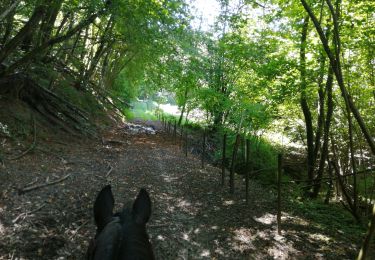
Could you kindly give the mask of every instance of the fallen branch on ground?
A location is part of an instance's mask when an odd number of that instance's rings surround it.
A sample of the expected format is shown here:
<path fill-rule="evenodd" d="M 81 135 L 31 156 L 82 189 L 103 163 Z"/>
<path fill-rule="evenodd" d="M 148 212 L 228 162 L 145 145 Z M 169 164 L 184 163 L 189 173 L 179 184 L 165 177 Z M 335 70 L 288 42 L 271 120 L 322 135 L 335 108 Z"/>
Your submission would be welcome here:
<path fill-rule="evenodd" d="M 127 144 L 126 142 L 119 140 L 104 140 L 102 137 L 102 143 L 103 145 L 110 144 L 118 144 L 123 145 Z"/>
<path fill-rule="evenodd" d="M 44 153 L 52 155 L 60 159 L 62 162 L 67 163 L 67 161 L 61 156 L 56 153 L 53 152 L 49 150 L 45 149 L 41 147 L 37 147 L 36 149 Z"/>
<path fill-rule="evenodd" d="M 73 232 L 72 230 L 72 234 L 69 238 L 70 240 L 77 234 L 79 230 L 89 222 L 89 220 L 84 221 L 78 228 L 76 228 Z"/>
<path fill-rule="evenodd" d="M 26 187 L 30 186 L 34 184 L 38 181 L 38 177 L 36 177 L 35 180 L 25 185 L 25 187 Z"/>
<path fill-rule="evenodd" d="M 170 223 L 163 223 L 161 224 L 156 224 L 146 226 L 149 228 L 157 228 L 169 226 L 172 224 Z"/>
<path fill-rule="evenodd" d="M 19 214 L 16 218 L 12 220 L 12 223 L 16 223 L 20 218 L 24 216 L 25 218 L 28 215 L 32 214 L 42 209 L 46 204 L 42 204 L 41 206 L 34 210 L 26 212 Z"/>
<path fill-rule="evenodd" d="M 112 166 L 108 164 L 110 168 L 106 174 L 105 177 L 107 178 L 113 170 L 113 167 Z"/>
<path fill-rule="evenodd" d="M 20 189 L 18 193 L 20 194 L 20 195 L 30 191 L 34 190 L 48 186 L 56 184 L 61 182 L 67 179 L 72 174 L 69 174 L 59 179 L 54 181 L 48 182 L 41 184 L 28 187 L 21 189 Z"/>

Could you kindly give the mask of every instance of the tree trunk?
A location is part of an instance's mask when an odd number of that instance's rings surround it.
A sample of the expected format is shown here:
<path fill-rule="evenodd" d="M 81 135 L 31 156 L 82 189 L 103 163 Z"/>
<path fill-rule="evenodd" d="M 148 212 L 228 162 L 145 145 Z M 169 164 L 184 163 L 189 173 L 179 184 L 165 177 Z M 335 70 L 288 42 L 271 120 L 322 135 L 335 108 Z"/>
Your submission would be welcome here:
<path fill-rule="evenodd" d="M 331 164 L 328 163 L 328 173 L 330 180 L 329 178 L 329 183 L 328 185 L 326 194 L 324 202 L 325 204 L 329 204 L 329 201 L 332 195 L 332 194 L 334 188 L 333 181 L 334 177 L 332 172 L 332 168 Z M 327 160 L 329 160 L 328 157 Z"/>
<path fill-rule="evenodd" d="M 182 108 L 178 122 L 179 127 L 182 123 L 183 118 L 186 107 L 186 101 L 185 101 L 183 106 L 182 107 Z"/>
<path fill-rule="evenodd" d="M 340 41 L 338 27 L 338 18 L 330 1 L 331 0 L 326 0 L 333 18 L 334 26 L 334 36 L 337 44 L 335 50 L 335 54 L 332 52 L 329 46 L 328 41 L 324 34 L 323 30 L 316 17 L 307 3 L 306 0 L 300 0 L 302 4 L 306 11 L 309 15 L 312 20 L 317 31 L 325 51 L 330 61 L 331 66 L 335 75 L 338 85 L 346 103 L 347 103 L 357 122 L 360 127 L 363 134 L 373 154 L 375 155 L 375 142 L 372 137 L 358 110 L 347 91 L 343 78 L 339 52 Z"/>
<path fill-rule="evenodd" d="M 17 0 L 15 1 L 6 9 L 0 14 L 0 22 L 3 22 L 1 21 L 7 17 L 7 16 L 12 14 L 17 7 L 21 1 L 22 0 Z"/>
<path fill-rule="evenodd" d="M 184 97 L 184 102 L 181 112 L 178 122 L 179 127 L 180 126 L 182 122 L 183 116 L 186 108 L 187 102 L 188 91 L 188 87 L 185 88 Z"/>
<path fill-rule="evenodd" d="M 373 206 L 372 215 L 368 230 L 364 241 L 362 245 L 361 249 L 357 258 L 357 260 L 364 260 L 368 259 L 367 256 L 368 251 L 370 247 L 372 239 L 375 229 L 375 203 Z"/>
<path fill-rule="evenodd" d="M 241 137 L 239 133 L 237 133 L 235 143 L 233 147 L 232 158 L 230 172 L 230 193 L 234 193 L 235 186 L 234 181 L 234 177 L 235 171 L 234 173 L 235 167 L 235 166 L 237 158 L 238 150 L 240 143 Z"/>
<path fill-rule="evenodd" d="M 16 69 L 18 69 L 27 64 L 32 60 L 38 55 L 48 48 L 58 43 L 65 41 L 90 24 L 98 17 L 106 12 L 106 8 L 105 8 L 100 11 L 96 13 L 91 15 L 86 19 L 82 21 L 70 30 L 64 34 L 56 37 L 52 38 L 46 42 L 36 47 L 25 55 L 24 57 L 15 62 L 4 72 L 3 73 L 4 75 L 11 74 Z M 2 61 L 1 58 L 1 53 L 0 56 L 0 62 Z M 44 13 L 42 12 L 41 11 L 40 16 Z M 10 40 L 9 44 L 12 42 Z"/>
<path fill-rule="evenodd" d="M 314 171 L 314 160 L 315 162 L 314 153 L 314 137 L 311 112 L 307 101 L 306 86 L 307 88 L 306 79 L 306 45 L 307 33 L 308 29 L 309 17 L 305 17 L 301 36 L 300 59 L 300 69 L 301 87 L 301 91 L 300 104 L 304 115 L 306 128 L 307 152 L 307 160 L 308 180 L 310 184 L 312 184 Z"/>
<path fill-rule="evenodd" d="M 349 107 L 347 107 L 348 125 L 349 142 L 350 158 L 352 168 L 353 178 L 353 210 L 357 211 L 357 202 L 358 198 L 357 189 L 357 175 L 356 177 L 357 171 L 356 162 L 354 157 L 355 149 L 354 151 L 353 136 L 353 132 L 352 115 L 351 115 Z"/>
<path fill-rule="evenodd" d="M 347 191 L 346 186 L 344 182 L 340 173 L 339 167 L 336 162 L 331 162 L 334 170 L 335 171 L 338 182 L 341 188 L 341 190 L 348 204 L 348 206 L 347 206 L 344 204 L 343 204 L 345 207 L 352 215 L 356 220 L 359 223 L 361 223 L 361 220 L 355 209 L 353 204 L 352 199 Z"/>
<path fill-rule="evenodd" d="M 105 52 L 106 50 L 106 45 L 107 41 L 106 40 L 108 32 L 112 32 L 111 31 L 114 25 L 112 17 L 108 21 L 103 33 L 102 34 L 100 39 L 100 43 L 93 57 L 90 61 L 90 65 L 88 69 L 86 71 L 83 76 L 82 82 L 81 82 L 83 89 L 88 81 L 89 81 L 95 70 L 99 61 Z M 107 46 L 109 49 L 111 45 L 111 43 L 110 42 Z"/>
<path fill-rule="evenodd" d="M 330 67 L 328 74 L 327 83 L 326 81 L 327 101 L 327 113 L 325 121 L 323 139 L 323 144 L 322 151 L 320 155 L 319 167 L 316 176 L 314 183 L 313 191 L 311 195 L 314 198 L 316 198 L 320 190 L 321 186 L 321 179 L 323 175 L 326 160 L 328 156 L 329 138 L 330 129 L 331 121 L 333 113 L 333 108 L 334 110 L 333 103 L 332 87 L 333 79 L 333 73 L 331 68 Z"/>
<path fill-rule="evenodd" d="M 34 10 L 34 11 L 31 17 L 28 21 L 16 35 L 1 49 L 0 54 L 0 64 L 4 62 L 4 61 L 11 53 L 17 49 L 17 48 L 23 41 L 35 28 L 39 22 L 43 15 L 46 9 L 42 6 L 37 6 Z"/>
<path fill-rule="evenodd" d="M 51 38 L 51 34 L 58 14 L 61 8 L 63 0 L 55 0 L 49 5 L 48 10 L 45 14 L 43 19 L 42 20 L 39 33 L 39 39 L 38 44 L 42 44 L 49 40 Z"/>
<path fill-rule="evenodd" d="M 15 8 L 7 17 L 5 25 L 4 33 L 2 37 L 2 43 L 3 47 L 8 41 L 9 37 L 10 36 L 13 29 L 14 20 L 15 10 Z"/>

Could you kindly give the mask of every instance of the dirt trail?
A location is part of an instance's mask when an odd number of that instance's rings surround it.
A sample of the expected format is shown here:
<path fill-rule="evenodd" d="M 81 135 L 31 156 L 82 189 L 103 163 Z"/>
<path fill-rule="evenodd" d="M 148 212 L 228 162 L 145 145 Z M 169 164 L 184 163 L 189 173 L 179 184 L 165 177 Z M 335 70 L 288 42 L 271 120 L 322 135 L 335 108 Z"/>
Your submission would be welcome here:
<path fill-rule="evenodd" d="M 234 195 L 230 195 L 227 188 L 220 187 L 220 170 L 209 165 L 201 169 L 199 160 L 190 155 L 186 158 L 183 153 L 166 134 L 159 131 L 156 135 L 129 135 L 121 128 L 116 128 L 104 135 L 104 144 L 94 144 L 84 141 L 77 141 L 74 145 L 55 140 L 50 146 L 44 145 L 42 150 L 26 156 L 15 164 L 10 164 L 1 169 L 0 180 L 0 259 L 82 259 L 90 239 L 94 234 L 95 230 L 92 213 L 92 205 L 97 193 L 104 184 L 110 183 L 116 200 L 117 208 L 121 208 L 129 199 L 133 199 L 141 187 L 147 188 L 153 200 L 153 212 L 148 228 L 157 259 L 285 259 L 296 258 L 303 259 L 330 258 L 334 259 L 353 258 L 356 249 L 323 235 L 314 237 L 317 230 L 304 220 L 284 214 L 283 220 L 289 230 L 281 236 L 276 235 L 275 213 L 273 209 L 276 199 L 274 192 L 254 182 L 250 184 L 250 193 L 251 203 L 246 206 L 243 196 L 243 183 L 241 178 L 236 179 L 236 186 L 240 188 Z M 17 190 L 33 182 L 39 183 L 60 178 L 70 173 L 69 178 L 60 183 L 32 191 L 19 196 Z M 154 124 L 153 127 L 160 131 L 160 125 Z"/>

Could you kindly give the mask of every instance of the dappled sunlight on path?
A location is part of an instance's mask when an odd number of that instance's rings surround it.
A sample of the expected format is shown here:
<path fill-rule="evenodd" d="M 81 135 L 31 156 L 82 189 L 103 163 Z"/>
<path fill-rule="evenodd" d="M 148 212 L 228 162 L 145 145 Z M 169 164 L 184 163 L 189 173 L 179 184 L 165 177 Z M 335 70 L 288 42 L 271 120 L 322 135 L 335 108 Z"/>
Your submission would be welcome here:
<path fill-rule="evenodd" d="M 28 167 L 28 173 L 18 173 L 25 178 L 19 180 L 18 186 L 22 187 L 40 175 L 39 165 L 45 165 L 46 172 L 52 172 L 52 179 L 68 173 L 72 176 L 61 184 L 44 188 L 42 194 L 39 190 L 19 197 L 9 181 L 3 193 L 8 199 L 5 204 L 0 204 L 0 234 L 3 238 L 0 245 L 0 259 L 6 259 L 13 254 L 29 259 L 81 259 L 87 247 L 89 238 L 94 235 L 95 227 L 92 218 L 92 204 L 98 191 L 106 184 L 111 184 L 118 209 L 134 198 L 141 187 L 145 187 L 149 192 L 153 202 L 153 211 L 148 229 L 157 259 L 342 259 L 355 257 L 356 247 L 341 240 L 341 234 L 330 235 L 322 227 L 303 218 L 286 211 L 282 213 L 283 228 L 281 236 L 277 234 L 276 223 L 276 193 L 254 181 L 250 182 L 250 201 L 247 206 L 244 199 L 244 184 L 241 176 L 236 176 L 236 191 L 234 195 L 228 193 L 228 187 L 220 187 L 220 170 L 208 165 L 202 170 L 200 160 L 190 155 L 186 158 L 183 152 L 165 134 L 158 132 L 154 135 L 129 135 L 122 133 L 120 128 L 105 137 L 109 142 L 93 146 L 81 146 L 61 152 L 65 162 L 60 162 L 54 157 L 32 159 L 35 167 L 20 164 L 12 170 L 17 172 Z M 6 173 L 1 181 L 8 181 Z M 18 248 L 18 254 L 14 248 Z"/>

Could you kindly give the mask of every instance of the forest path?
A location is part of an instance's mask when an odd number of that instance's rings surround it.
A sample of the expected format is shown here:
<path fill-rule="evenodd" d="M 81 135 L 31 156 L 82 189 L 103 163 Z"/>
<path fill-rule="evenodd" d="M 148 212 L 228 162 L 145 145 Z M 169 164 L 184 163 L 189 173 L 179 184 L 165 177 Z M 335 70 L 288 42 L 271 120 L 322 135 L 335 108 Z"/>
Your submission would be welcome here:
<path fill-rule="evenodd" d="M 34 153 L 30 153 L 14 164 L 5 165 L 0 176 L 0 259 L 82 259 L 89 241 L 94 235 L 95 229 L 92 213 L 93 202 L 100 189 L 106 184 L 111 183 L 118 210 L 128 201 L 134 198 L 141 187 L 145 187 L 149 192 L 153 202 L 153 210 L 148 229 L 157 259 L 308 259 L 325 258 L 336 259 L 353 258 L 356 251 L 355 247 L 332 238 L 318 229 L 316 225 L 298 217 L 283 213 L 283 222 L 288 231 L 283 231 L 283 237 L 276 234 L 275 211 L 276 199 L 275 192 L 255 182 L 250 182 L 250 202 L 247 206 L 244 200 L 244 187 L 242 178 L 237 175 L 236 184 L 237 189 L 234 195 L 229 194 L 228 188 L 220 186 L 220 170 L 208 165 L 202 170 L 199 158 L 190 155 L 186 158 L 184 154 L 168 135 L 160 131 L 160 124 L 147 122 L 157 129 L 157 135 L 131 134 L 122 126 L 115 128 L 105 133 L 102 144 L 81 140 L 74 143 L 62 140 L 45 140 Z M 70 175 L 60 183 L 34 190 L 21 195 L 16 192 L 21 188 L 57 179 Z"/>

